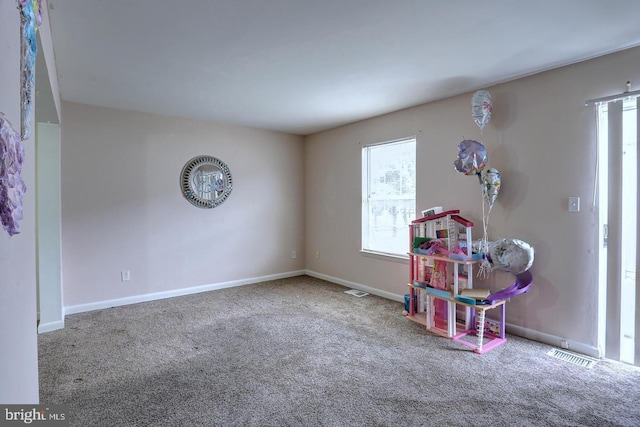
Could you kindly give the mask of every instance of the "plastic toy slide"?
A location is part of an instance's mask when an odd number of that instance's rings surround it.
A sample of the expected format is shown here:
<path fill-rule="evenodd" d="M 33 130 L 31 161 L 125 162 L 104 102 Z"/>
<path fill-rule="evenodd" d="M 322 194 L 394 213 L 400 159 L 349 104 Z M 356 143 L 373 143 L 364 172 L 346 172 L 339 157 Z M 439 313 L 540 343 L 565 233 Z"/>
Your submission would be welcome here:
<path fill-rule="evenodd" d="M 516 280 L 513 285 L 498 292 L 490 295 L 486 299 L 491 302 L 498 300 L 503 300 L 529 291 L 533 281 L 532 273 L 528 270 L 523 272 L 516 275 Z"/>

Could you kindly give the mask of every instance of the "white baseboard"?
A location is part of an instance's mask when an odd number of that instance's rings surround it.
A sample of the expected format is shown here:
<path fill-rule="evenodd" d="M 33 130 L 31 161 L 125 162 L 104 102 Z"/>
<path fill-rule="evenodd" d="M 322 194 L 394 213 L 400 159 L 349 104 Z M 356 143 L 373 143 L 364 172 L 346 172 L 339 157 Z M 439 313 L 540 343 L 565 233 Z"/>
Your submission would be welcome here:
<path fill-rule="evenodd" d="M 306 270 L 305 273 L 310 276 L 351 288 L 359 290 L 382 297 L 388 299 L 399 302 L 404 302 L 404 296 L 381 290 L 357 283 L 338 278 L 331 276 L 326 275 L 310 270 Z"/>
<path fill-rule="evenodd" d="M 598 348 L 593 346 L 559 337 L 519 326 L 510 324 L 505 325 L 507 333 L 554 346 L 554 347 L 563 348 L 562 344 L 565 340 L 569 349 L 567 350 L 597 358 L 602 358 L 603 356 Z M 315 272 L 316 271 L 306 270 L 307 275 L 338 284 L 370 293 L 395 301 L 404 303 L 404 296 L 395 294 L 366 286 L 361 284 L 330 276 Z"/>
<path fill-rule="evenodd" d="M 391 300 L 404 303 L 404 296 L 381 290 L 358 283 L 323 274 L 310 270 L 299 270 L 289 272 L 225 282 L 155 293 L 70 306 L 64 307 L 64 315 L 74 314 L 84 312 L 174 297 L 251 284 L 291 277 L 306 275 L 351 288 L 363 291 Z M 508 333 L 561 348 L 564 341 L 568 342 L 568 350 L 597 358 L 602 358 L 600 350 L 593 346 L 511 324 L 506 324 L 506 329 Z M 38 334 L 64 328 L 64 320 L 39 325 Z"/>
<path fill-rule="evenodd" d="M 64 329 L 64 317 L 62 320 L 45 323 L 40 323 L 38 326 L 37 330 L 38 334 L 49 332 L 60 329 Z"/>
<path fill-rule="evenodd" d="M 566 349 L 573 352 L 582 354 L 599 359 L 603 357 L 600 350 L 597 347 L 579 342 L 570 340 L 519 326 L 510 324 L 505 325 L 507 333 L 551 345 L 558 348 L 563 348 L 563 341 L 567 344 Z"/>
<path fill-rule="evenodd" d="M 306 274 L 304 270 L 294 271 L 263 276 L 218 283 L 174 290 L 134 296 L 71 306 L 64 307 L 64 314 L 67 315 L 120 306 L 145 302 L 193 294 L 215 290 L 251 284 L 303 275 Z"/>

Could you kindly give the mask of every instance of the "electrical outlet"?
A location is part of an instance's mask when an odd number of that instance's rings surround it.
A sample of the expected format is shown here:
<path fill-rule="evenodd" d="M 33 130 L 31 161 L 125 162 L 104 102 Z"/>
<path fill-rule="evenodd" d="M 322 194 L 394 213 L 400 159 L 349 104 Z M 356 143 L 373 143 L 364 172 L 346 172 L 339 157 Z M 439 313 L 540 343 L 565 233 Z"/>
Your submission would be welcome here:
<path fill-rule="evenodd" d="M 561 339 L 561 348 L 565 349 L 569 349 L 569 346 L 568 341 L 563 339 L 562 341 Z"/>
<path fill-rule="evenodd" d="M 125 271 L 121 271 L 121 281 L 123 282 L 130 281 L 130 271 L 128 270 L 123 270 Z"/>
<path fill-rule="evenodd" d="M 292 251 L 291 256 L 292 260 L 293 259 L 297 258 L 297 254 L 296 251 Z"/>
<path fill-rule="evenodd" d="M 320 251 L 316 251 L 315 256 L 316 258 L 320 258 Z"/>

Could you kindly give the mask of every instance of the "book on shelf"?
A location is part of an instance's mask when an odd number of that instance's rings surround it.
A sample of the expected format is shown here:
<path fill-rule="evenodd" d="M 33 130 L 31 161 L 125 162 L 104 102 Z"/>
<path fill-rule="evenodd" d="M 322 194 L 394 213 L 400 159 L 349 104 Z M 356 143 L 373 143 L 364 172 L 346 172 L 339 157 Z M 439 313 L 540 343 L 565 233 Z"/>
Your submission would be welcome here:
<path fill-rule="evenodd" d="M 412 284 L 417 287 L 424 288 L 426 288 L 428 285 L 429 284 L 423 281 L 418 280 L 414 280 Z"/>
<path fill-rule="evenodd" d="M 460 293 L 460 295 L 471 298 L 483 300 L 487 298 L 490 294 L 490 290 L 488 289 L 479 289 L 481 288 L 475 289 L 476 288 L 472 289 L 463 289 Z"/>
<path fill-rule="evenodd" d="M 425 293 L 434 296 L 441 298 L 445 298 L 447 299 L 451 298 L 451 292 L 445 290 L 432 288 L 433 287 L 429 287 L 425 288 Z"/>

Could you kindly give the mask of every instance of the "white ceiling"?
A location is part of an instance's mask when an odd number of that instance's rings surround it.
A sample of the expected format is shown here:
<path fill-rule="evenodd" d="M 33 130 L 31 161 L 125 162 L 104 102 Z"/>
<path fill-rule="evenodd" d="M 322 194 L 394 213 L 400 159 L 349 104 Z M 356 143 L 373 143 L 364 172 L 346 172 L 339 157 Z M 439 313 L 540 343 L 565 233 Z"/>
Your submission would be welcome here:
<path fill-rule="evenodd" d="M 94 105 L 237 124 L 304 135 L 517 78 L 630 47 L 640 45 L 640 0 L 542 0 L 526 1 L 504 0 L 110 0 L 48 0 L 60 91 L 63 100 Z"/>

